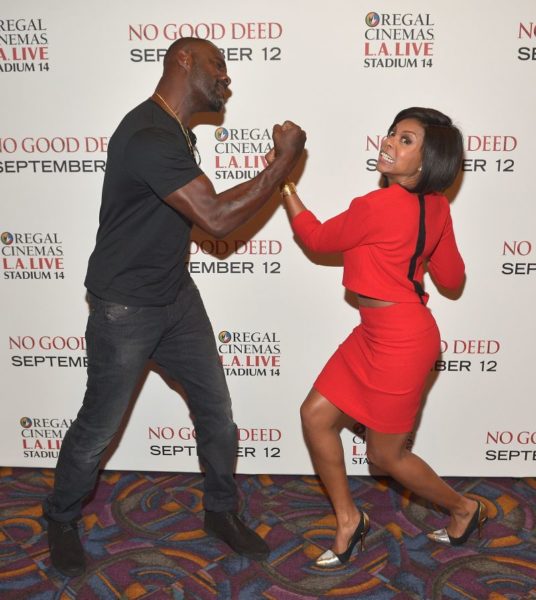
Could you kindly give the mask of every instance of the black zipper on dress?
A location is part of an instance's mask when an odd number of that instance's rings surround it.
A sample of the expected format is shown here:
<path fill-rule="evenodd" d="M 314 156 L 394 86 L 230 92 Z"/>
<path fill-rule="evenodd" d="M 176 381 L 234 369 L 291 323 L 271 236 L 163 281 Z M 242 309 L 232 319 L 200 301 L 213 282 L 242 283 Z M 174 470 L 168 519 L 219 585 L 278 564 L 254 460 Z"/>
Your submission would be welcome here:
<path fill-rule="evenodd" d="M 423 297 L 425 294 L 424 290 L 420 282 L 414 279 L 416 268 L 417 259 L 423 254 L 426 239 L 425 216 L 425 198 L 423 194 L 418 194 L 419 206 L 419 227 L 415 251 L 411 259 L 408 274 L 408 279 L 412 282 L 416 292 L 419 296 L 421 304 L 424 304 Z"/>

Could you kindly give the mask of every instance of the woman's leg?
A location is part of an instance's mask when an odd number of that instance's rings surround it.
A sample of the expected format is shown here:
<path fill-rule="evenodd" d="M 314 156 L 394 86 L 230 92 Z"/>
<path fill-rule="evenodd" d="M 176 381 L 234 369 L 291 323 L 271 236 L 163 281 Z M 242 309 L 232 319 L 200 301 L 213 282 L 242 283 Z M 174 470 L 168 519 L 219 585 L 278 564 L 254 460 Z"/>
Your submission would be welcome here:
<path fill-rule="evenodd" d="M 450 536 L 457 537 L 463 534 L 478 505 L 476 501 L 465 497 L 458 493 L 439 477 L 427 463 L 406 448 L 408 433 L 400 434 L 381 433 L 367 428 L 366 440 L 367 444 L 367 455 L 370 461 L 395 479 L 405 487 L 423 498 L 447 509 L 451 514 L 451 522 L 447 528 Z"/>
<path fill-rule="evenodd" d="M 332 550 L 338 554 L 345 551 L 350 539 L 358 524 L 361 516 L 352 499 L 347 478 L 340 432 L 348 418 L 345 414 L 332 404 L 313 388 L 301 406 L 301 416 L 305 440 L 308 446 L 314 466 L 326 489 L 334 509 L 337 522 L 336 536 Z"/>

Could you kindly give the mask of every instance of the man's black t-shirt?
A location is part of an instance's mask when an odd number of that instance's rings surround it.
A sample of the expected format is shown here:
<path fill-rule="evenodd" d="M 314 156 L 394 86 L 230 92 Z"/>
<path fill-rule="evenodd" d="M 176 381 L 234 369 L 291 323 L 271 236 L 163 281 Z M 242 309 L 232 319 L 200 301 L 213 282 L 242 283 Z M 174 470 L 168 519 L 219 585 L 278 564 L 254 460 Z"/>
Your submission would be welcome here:
<path fill-rule="evenodd" d="M 142 306 L 161 306 L 172 303 L 176 298 L 186 268 L 184 263 L 189 247 L 191 222 L 164 202 L 163 198 L 202 174 L 190 152 L 179 124 L 153 101 L 147 100 L 127 114 L 110 139 L 95 249 L 90 257 L 85 283 L 90 292 L 103 299 L 127 305 Z"/>

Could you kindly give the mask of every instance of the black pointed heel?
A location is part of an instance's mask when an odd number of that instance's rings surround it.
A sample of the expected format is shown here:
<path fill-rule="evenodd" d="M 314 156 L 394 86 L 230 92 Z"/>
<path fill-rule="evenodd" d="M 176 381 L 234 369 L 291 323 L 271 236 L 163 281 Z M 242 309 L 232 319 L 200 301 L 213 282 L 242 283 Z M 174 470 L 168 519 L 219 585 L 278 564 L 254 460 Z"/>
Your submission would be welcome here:
<path fill-rule="evenodd" d="M 454 537 L 449 535 L 446 529 L 440 529 L 426 535 L 427 537 L 432 540 L 440 543 L 449 544 L 453 546 L 460 546 L 466 543 L 469 538 L 474 531 L 478 529 L 478 538 L 480 539 L 483 526 L 487 520 L 487 507 L 478 499 L 478 505 L 476 510 L 462 535 L 458 537 Z"/>
<path fill-rule="evenodd" d="M 365 539 L 370 527 L 370 521 L 368 515 L 363 511 L 361 511 L 361 517 L 357 526 L 349 541 L 347 548 L 343 553 L 339 554 L 334 553 L 332 550 L 328 550 L 315 560 L 315 565 L 318 567 L 327 569 L 337 567 L 348 562 L 356 545 L 360 540 L 360 547 L 363 552 L 365 548 Z"/>

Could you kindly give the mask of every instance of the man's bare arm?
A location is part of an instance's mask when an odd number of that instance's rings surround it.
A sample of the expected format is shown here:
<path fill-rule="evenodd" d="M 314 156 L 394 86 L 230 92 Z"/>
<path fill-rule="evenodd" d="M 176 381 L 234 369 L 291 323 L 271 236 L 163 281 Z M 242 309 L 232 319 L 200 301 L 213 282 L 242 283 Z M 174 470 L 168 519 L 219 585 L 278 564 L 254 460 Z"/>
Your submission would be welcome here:
<path fill-rule="evenodd" d="M 290 172 L 302 154 L 305 141 L 305 134 L 298 126 L 285 122 L 285 129 L 278 125 L 274 126 L 273 139 L 276 159 L 266 169 L 250 180 L 217 194 L 210 180 L 204 175 L 199 176 L 186 185 L 174 191 L 163 200 L 208 233 L 218 238 L 224 237 L 244 223 L 256 212 L 260 209 Z"/>

